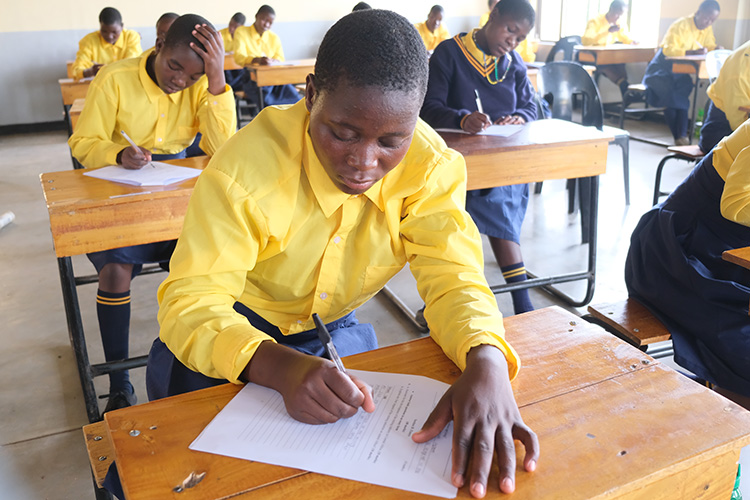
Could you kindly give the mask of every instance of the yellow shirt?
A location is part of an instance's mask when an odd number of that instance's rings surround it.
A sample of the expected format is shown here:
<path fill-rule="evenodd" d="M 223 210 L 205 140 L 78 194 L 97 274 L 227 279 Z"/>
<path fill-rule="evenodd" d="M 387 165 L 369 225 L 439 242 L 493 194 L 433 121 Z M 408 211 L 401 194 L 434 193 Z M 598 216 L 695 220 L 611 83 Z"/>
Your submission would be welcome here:
<path fill-rule="evenodd" d="M 431 52 L 443 41 L 451 37 L 446 27 L 442 24 L 436 28 L 434 32 L 430 31 L 425 22 L 415 24 L 415 27 L 419 33 L 424 43 L 427 50 Z"/>
<path fill-rule="evenodd" d="M 517 46 L 515 50 L 519 53 L 524 62 L 530 63 L 535 61 L 536 55 L 532 44 L 527 37 Z M 484 26 L 487 22 L 491 12 L 487 12 L 481 16 L 479 26 L 480 28 Z"/>
<path fill-rule="evenodd" d="M 620 23 L 620 30 L 616 32 L 608 32 L 611 25 L 606 18 L 606 14 L 601 14 L 596 17 L 588 21 L 584 35 L 582 37 L 582 44 L 586 46 L 607 46 L 618 42 L 630 45 L 634 41 L 630 38 L 626 24 Z"/>
<path fill-rule="evenodd" d="M 230 53 L 234 51 L 234 38 L 230 33 L 228 27 L 219 31 L 222 37 L 224 48 L 225 53 Z"/>
<path fill-rule="evenodd" d="M 91 67 L 96 63 L 101 64 L 106 64 L 128 58 L 139 56 L 142 52 L 140 37 L 138 33 L 132 30 L 123 29 L 120 36 L 114 45 L 107 42 L 103 39 L 99 31 L 90 33 L 80 40 L 79 47 L 72 69 L 73 77 L 76 80 L 83 78 L 83 71 Z"/>
<path fill-rule="evenodd" d="M 158 154 L 175 154 L 190 146 L 199 130 L 203 135 L 199 146 L 210 156 L 236 131 L 236 115 L 232 90 L 228 85 L 222 94 L 214 96 L 208 92 L 208 81 L 205 75 L 194 84 L 181 92 L 167 95 L 155 84 L 146 72 L 146 63 L 148 56 L 129 59 L 108 65 L 101 70 L 90 85 L 82 111 L 74 133 L 68 140 L 73 156 L 87 168 L 95 168 L 116 164 L 117 153 L 129 145 L 119 131 L 124 130 L 136 144 Z"/>
<path fill-rule="evenodd" d="M 488 11 L 480 17 L 479 28 L 483 27 L 487 22 L 489 20 L 490 12 Z"/>
<path fill-rule="evenodd" d="M 664 55 L 668 57 L 677 57 L 684 56 L 687 50 L 697 50 L 704 46 L 708 51 L 713 50 L 717 46 L 711 25 L 703 30 L 699 30 L 695 25 L 693 16 L 688 16 L 675 21 L 668 29 L 663 40 L 661 45 Z"/>
<path fill-rule="evenodd" d="M 748 117 L 748 113 L 739 110 L 739 106 L 750 107 L 750 40 L 732 53 L 725 61 L 716 80 L 711 84 L 707 90 L 708 95 L 716 106 L 725 113 L 732 130 L 737 129 Z"/>
<path fill-rule="evenodd" d="M 722 215 L 727 219 L 745 226 L 750 226 L 750 120 L 743 122 L 731 135 L 724 138 L 713 150 L 713 166 L 725 182 L 720 205 Z"/>
<path fill-rule="evenodd" d="M 450 149 L 432 129 L 420 120 L 405 159 L 363 195 L 351 196 L 336 188 L 316 156 L 308 133 L 309 115 L 303 101 L 294 105 L 267 107 L 216 154 L 197 182 L 171 264 L 170 274 L 158 289 L 160 337 L 183 364 L 206 375 L 236 382 L 261 342 L 272 339 L 249 324 L 246 318 L 233 310 L 234 301 L 241 302 L 289 336 L 315 327 L 311 314 L 317 312 L 326 323 L 343 316 L 373 297 L 408 261 L 424 303 L 433 338 L 462 370 L 469 350 L 479 344 L 496 345 L 507 357 L 511 378 L 518 372 L 519 358 L 505 340 L 503 323 L 495 298 L 484 279 L 481 240 L 475 225 L 465 210 L 466 170 L 463 156 Z"/>
<path fill-rule="evenodd" d="M 255 57 L 267 57 L 281 61 L 285 60 L 280 39 L 277 35 L 269 30 L 265 31 L 262 35 L 259 35 L 254 25 L 237 27 L 234 37 L 234 58 L 236 63 L 241 66 L 248 66 Z"/>

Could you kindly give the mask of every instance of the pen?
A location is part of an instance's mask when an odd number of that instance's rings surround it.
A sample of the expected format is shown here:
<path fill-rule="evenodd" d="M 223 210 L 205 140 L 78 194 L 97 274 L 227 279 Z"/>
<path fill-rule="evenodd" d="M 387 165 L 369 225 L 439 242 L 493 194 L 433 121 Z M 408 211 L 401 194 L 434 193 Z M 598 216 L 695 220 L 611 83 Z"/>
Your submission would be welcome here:
<path fill-rule="evenodd" d="M 140 149 L 134 142 L 126 133 L 124 130 L 121 130 L 121 134 L 134 149 L 134 150 L 140 154 L 142 154 L 141 150 Z M 147 163 L 153 168 L 155 168 L 155 167 L 151 162 Z"/>
<path fill-rule="evenodd" d="M 313 314 L 313 319 L 316 325 L 319 338 L 326 350 L 331 361 L 333 361 L 339 371 L 346 373 L 345 368 L 336 350 L 329 333 L 325 325 L 316 313 Z"/>
<path fill-rule="evenodd" d="M 136 192 L 109 196 L 110 199 L 117 198 L 133 196 L 145 194 L 150 194 L 153 192 L 148 191 L 145 191 L 141 192 Z"/>
<path fill-rule="evenodd" d="M 474 90 L 475 96 L 477 109 L 480 113 L 484 113 L 482 103 L 477 89 Z"/>

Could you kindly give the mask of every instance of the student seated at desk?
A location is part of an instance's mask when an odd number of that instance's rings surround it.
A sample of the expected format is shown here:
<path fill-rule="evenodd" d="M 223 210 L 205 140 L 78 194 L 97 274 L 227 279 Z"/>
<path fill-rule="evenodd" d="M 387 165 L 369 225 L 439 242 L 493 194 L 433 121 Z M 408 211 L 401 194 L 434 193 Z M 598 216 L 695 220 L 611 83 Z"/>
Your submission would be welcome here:
<path fill-rule="evenodd" d="M 146 56 L 150 55 L 155 49 L 157 45 L 163 46 L 166 34 L 174 21 L 180 16 L 173 12 L 168 12 L 161 15 L 156 24 L 156 33 L 155 46 L 144 51 L 143 55 Z"/>
<path fill-rule="evenodd" d="M 526 447 L 523 469 L 534 471 L 539 452 L 536 436 L 521 420 L 509 382 L 518 370 L 518 357 L 504 339 L 503 321 L 484 277 L 480 236 L 465 209 L 466 162 L 418 117 L 428 78 L 427 53 L 419 36 L 406 18 L 385 10 L 365 10 L 344 16 L 327 32 L 319 48 L 314 74 L 308 75 L 305 100 L 290 107 L 267 107 L 218 152 L 197 182 L 171 264 L 170 274 L 159 290 L 161 332 L 150 353 L 147 380 L 151 399 L 225 383 L 253 382 L 280 391 L 292 418 L 321 425 L 352 416 L 360 407 L 373 412 L 372 391 L 364 383 L 337 370 L 333 362 L 319 357 L 323 352 L 311 314 L 318 313 L 327 324 L 339 354 L 345 356 L 375 348 L 377 341 L 372 325 L 359 324 L 354 313 L 409 262 L 432 325 L 432 337 L 463 372 L 413 439 L 425 443 L 454 420 L 453 484 L 467 485 L 475 498 L 484 496 L 493 455 L 497 452 L 502 492 L 514 491 L 515 461 L 514 437 Z"/>
<path fill-rule="evenodd" d="M 524 62 L 530 63 L 536 61 L 536 55 L 533 46 L 528 38 L 525 38 L 516 46 L 515 51 L 519 53 Z M 488 4 L 489 10 L 480 17 L 479 28 L 483 27 L 487 22 L 491 12 L 499 0 L 488 0 Z"/>
<path fill-rule="evenodd" d="M 107 6 L 99 14 L 100 30 L 89 34 L 80 40 L 77 55 L 72 67 L 73 78 L 77 80 L 95 76 L 103 65 L 120 60 L 138 56 L 142 53 L 140 35 L 135 31 L 123 29 L 122 17 L 118 10 Z"/>
<path fill-rule="evenodd" d="M 747 312 L 750 301 L 750 271 L 736 264 L 722 260 L 722 252 L 750 245 L 750 150 L 750 121 L 746 121 L 729 136 L 725 138 L 699 163 L 688 177 L 663 203 L 653 208 L 642 217 L 632 236 L 625 269 L 625 278 L 629 294 L 647 306 L 667 327 L 672 335 L 676 362 L 700 378 L 716 386 L 717 391 L 750 410 L 750 317 Z"/>
<path fill-rule="evenodd" d="M 584 46 L 608 46 L 616 43 L 627 44 L 635 43 L 630 37 L 627 26 L 618 22 L 627 12 L 627 3 L 623 0 L 614 0 L 610 5 L 608 12 L 600 15 L 588 21 L 585 31 L 581 39 Z M 597 71 L 619 86 L 622 94 L 624 95 L 629 85 L 625 64 L 597 65 Z"/>
<path fill-rule="evenodd" d="M 426 21 L 416 24 L 415 26 L 423 41 L 427 50 L 431 54 L 438 44 L 451 37 L 448 31 L 443 24 L 444 8 L 439 5 L 435 5 L 431 8 Z"/>
<path fill-rule="evenodd" d="M 699 147 L 703 152 L 708 152 L 723 138 L 739 127 L 748 117 L 748 113 L 739 109 L 750 106 L 750 40 L 737 49 L 726 59 L 716 79 L 707 89 L 707 94 L 710 100 L 708 112 L 700 133 Z"/>
<path fill-rule="evenodd" d="M 487 23 L 482 28 L 459 34 L 451 40 L 438 46 L 430 59 L 429 85 L 420 116 L 434 128 L 459 128 L 470 133 L 477 133 L 492 124 L 522 124 L 537 118 L 534 90 L 527 76 L 526 67 L 519 55 L 513 50 L 527 35 L 534 23 L 535 14 L 527 0 L 501 0 L 494 8 Z M 465 205 L 482 233 L 488 235 L 495 256 L 506 281 L 510 283 L 527 279 L 520 246 L 520 232 L 528 202 L 528 184 L 468 191 Z M 511 291 L 516 314 L 533 310 L 527 290 Z"/>
<path fill-rule="evenodd" d="M 113 63 L 103 68 L 91 84 L 75 131 L 68 141 L 73 155 L 86 169 L 118 164 L 130 169 L 140 169 L 153 160 L 185 157 L 184 151 L 192 142 L 198 132 L 202 133 L 201 148 L 211 155 L 237 130 L 233 95 L 225 83 L 223 71 L 224 53 L 220 35 L 203 17 L 185 14 L 173 22 L 163 44 L 158 43 L 152 54 Z M 175 241 L 168 241 L 88 254 L 98 273 L 97 310 L 105 357 L 108 361 L 127 358 L 130 309 L 130 280 L 140 272 L 142 263 L 169 261 Z M 105 411 L 135 404 L 135 397 L 127 372 L 110 373 L 110 397 Z M 120 132 L 124 130 L 141 149 L 135 152 Z"/>
<path fill-rule="evenodd" d="M 674 22 L 668 29 L 658 51 L 648 66 L 642 82 L 647 88 L 646 95 L 649 106 L 665 107 L 664 116 L 677 145 L 686 145 L 690 142 L 687 136 L 689 103 L 693 85 L 691 75 L 672 73 L 672 63 L 667 57 L 704 54 L 718 47 L 711 26 L 720 15 L 720 6 L 716 0 L 705 0 L 700 5 L 696 13 L 691 16 L 682 18 Z"/>
<path fill-rule="evenodd" d="M 267 5 L 262 5 L 256 14 L 254 24 L 248 27 L 239 27 L 235 32 L 234 58 L 236 63 L 241 66 L 256 65 L 266 65 L 284 61 L 284 56 L 280 38 L 274 33 L 270 29 L 275 19 L 275 12 L 273 8 Z M 292 84 L 262 87 L 264 105 L 291 104 L 298 102 L 302 97 Z M 254 99 L 258 94 L 258 86 L 249 78 L 249 73 L 245 71 L 242 89 L 248 99 Z"/>
<path fill-rule="evenodd" d="M 246 21 L 246 17 L 242 12 L 237 12 L 232 17 L 227 28 L 220 30 L 224 45 L 225 53 L 234 53 L 234 35 L 237 29 L 244 26 Z M 233 69 L 229 70 L 225 70 L 225 77 L 228 84 L 235 90 L 240 90 L 242 87 L 242 80 L 244 72 L 242 69 Z"/>

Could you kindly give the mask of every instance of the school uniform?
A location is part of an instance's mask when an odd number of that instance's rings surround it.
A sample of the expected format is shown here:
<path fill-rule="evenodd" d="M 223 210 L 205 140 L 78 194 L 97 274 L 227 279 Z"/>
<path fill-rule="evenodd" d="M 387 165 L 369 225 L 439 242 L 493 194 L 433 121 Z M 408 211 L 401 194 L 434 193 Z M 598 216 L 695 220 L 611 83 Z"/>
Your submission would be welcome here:
<path fill-rule="evenodd" d="M 632 44 L 633 40 L 630 36 L 626 25 L 620 24 L 620 30 L 616 32 L 609 32 L 611 24 L 606 18 L 606 14 L 600 14 L 594 18 L 590 19 L 587 24 L 584 34 L 581 39 L 584 46 L 604 46 L 611 45 L 615 43 Z"/>
<path fill-rule="evenodd" d="M 676 74 L 672 72 L 672 63 L 666 57 L 673 57 L 684 56 L 687 50 L 696 50 L 704 47 L 710 51 L 717 47 L 711 26 L 700 31 L 696 26 L 692 15 L 675 21 L 669 28 L 655 56 L 649 64 L 643 79 L 643 84 L 647 87 L 646 95 L 649 105 L 657 107 L 666 107 L 665 118 L 672 134 L 675 139 L 687 136 L 689 100 L 693 87 L 693 82 L 691 76 L 686 74 Z"/>
<path fill-rule="evenodd" d="M 219 33 L 222 37 L 225 53 L 232 53 L 234 50 L 234 39 L 232 35 L 229 31 L 229 27 L 219 30 Z"/>
<path fill-rule="evenodd" d="M 430 59 L 430 71 L 427 92 L 420 115 L 427 123 L 436 128 L 461 128 L 462 121 L 477 108 L 475 90 L 479 92 L 484 111 L 493 122 L 504 115 L 519 115 L 528 122 L 537 119 L 534 90 L 527 76 L 526 67 L 520 56 L 514 51 L 509 56 L 498 61 L 495 70 L 495 58 L 484 54 L 476 45 L 473 39 L 474 32 L 463 33 L 439 45 Z M 528 202 L 528 184 L 468 191 L 466 207 L 482 234 L 519 243 L 520 231 Z"/>
<path fill-rule="evenodd" d="M 115 44 L 111 44 L 104 39 L 99 31 L 90 33 L 80 40 L 79 45 L 79 49 L 72 67 L 73 78 L 76 80 L 83 78 L 83 71 L 91 67 L 96 63 L 101 64 L 107 64 L 124 59 L 139 56 L 142 52 L 140 36 L 136 31 L 123 29 L 120 36 Z"/>
<path fill-rule="evenodd" d="M 227 84 L 234 90 L 242 90 L 243 78 L 244 69 L 232 69 L 224 71 Z M 228 27 L 219 31 L 222 37 L 225 53 L 234 53 L 234 37 L 229 32 L 229 28 Z"/>
<path fill-rule="evenodd" d="M 521 42 L 518 45 L 515 50 L 515 51 L 519 53 L 524 62 L 529 63 L 536 61 L 536 54 L 530 41 L 527 37 Z M 479 28 L 483 27 L 489 19 L 490 12 L 487 12 L 480 17 Z"/>
<path fill-rule="evenodd" d="M 748 113 L 740 110 L 741 106 L 750 107 L 750 40 L 737 49 L 726 59 L 716 79 L 707 89 L 707 94 L 710 99 L 708 112 L 701 130 L 699 146 L 704 152 L 708 152 L 723 138 L 739 127 L 748 117 Z"/>
<path fill-rule="evenodd" d="M 463 208 L 466 179 L 465 160 L 447 147 L 440 137 L 420 120 L 404 160 L 362 195 L 350 196 L 337 188 L 316 155 L 308 132 L 309 116 L 304 101 L 296 105 L 268 108 L 234 136 L 214 157 L 197 182 L 171 264 L 170 274 L 158 291 L 160 338 L 152 348 L 147 375 L 149 386 L 165 392 L 180 386 L 181 365 L 204 376 L 203 382 L 191 382 L 191 389 L 220 380 L 236 383 L 262 341 L 282 342 L 293 347 L 314 329 L 313 312 L 330 324 L 347 317 L 332 338 L 348 337 L 340 350 L 349 354 L 366 348 L 368 333 L 358 328 L 347 316 L 376 294 L 408 262 L 424 300 L 433 338 L 462 370 L 466 364 L 466 355 L 473 346 L 486 343 L 497 346 L 507 356 L 511 378 L 518 372 L 519 358 L 505 340 L 502 318 L 484 277 L 481 240 L 474 224 Z M 166 359 L 162 341 L 177 360 Z"/>
<path fill-rule="evenodd" d="M 750 122 L 746 121 L 731 135 L 722 140 L 696 167 L 688 177 L 663 203 L 653 208 L 642 217 L 632 236 L 625 269 L 625 277 L 629 294 L 647 306 L 667 327 L 672 335 L 676 362 L 699 377 L 726 389 L 750 397 L 750 318 L 747 313 L 750 297 L 750 271 L 738 265 L 722 261 L 722 251 L 750 245 L 750 191 L 746 188 L 750 183 Z"/>
<path fill-rule="evenodd" d="M 450 38 L 450 35 L 446 27 L 442 24 L 435 29 L 433 33 L 427 26 L 426 21 L 415 25 L 416 28 L 426 47 L 427 51 L 431 52 L 436 48 L 438 44 L 445 40 Z"/>
<path fill-rule="evenodd" d="M 263 57 L 284 61 L 284 55 L 280 38 L 270 30 L 265 31 L 262 35 L 258 33 L 254 25 L 237 27 L 234 37 L 234 59 L 237 64 L 244 67 L 250 65 L 254 58 Z M 292 104 L 297 102 L 301 97 L 293 85 L 281 85 L 262 87 L 264 105 L 285 104 Z M 258 87 L 249 77 L 249 73 L 245 69 L 242 87 L 247 97 L 251 99 L 258 94 Z"/>

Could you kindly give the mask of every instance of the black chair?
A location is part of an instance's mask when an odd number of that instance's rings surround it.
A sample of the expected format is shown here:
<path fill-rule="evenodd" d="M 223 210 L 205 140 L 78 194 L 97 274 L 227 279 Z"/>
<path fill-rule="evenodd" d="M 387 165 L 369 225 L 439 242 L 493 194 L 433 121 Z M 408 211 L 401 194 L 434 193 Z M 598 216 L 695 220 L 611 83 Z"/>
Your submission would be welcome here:
<path fill-rule="evenodd" d="M 670 193 L 661 191 L 661 181 L 663 170 L 667 162 L 673 159 L 686 161 L 691 163 L 695 163 L 701 160 L 706 154 L 696 145 L 687 145 L 685 146 L 672 146 L 667 148 L 670 154 L 662 158 L 657 168 L 656 172 L 653 199 L 653 205 L 657 204 L 661 196 L 665 196 Z"/>
<path fill-rule="evenodd" d="M 575 47 L 581 44 L 581 36 L 566 36 L 557 41 L 548 54 L 546 59 L 546 63 L 555 62 L 556 57 L 559 52 L 562 52 L 563 56 L 560 60 L 565 61 L 573 61 L 575 54 Z"/>
<path fill-rule="evenodd" d="M 622 149 L 625 201 L 626 205 L 630 205 L 629 184 L 629 133 L 624 130 L 603 125 L 604 113 L 600 95 L 592 78 L 580 64 L 566 61 L 559 61 L 546 64 L 540 69 L 542 91 L 546 96 L 547 92 L 552 95 L 552 118 L 574 121 L 574 110 L 578 116 L 574 100 L 575 94 L 582 97 L 579 123 L 585 126 L 592 126 L 615 137 L 609 144 L 616 144 Z M 569 213 L 574 211 L 576 185 L 591 181 L 585 179 L 569 180 Z M 581 209 L 583 242 L 587 243 L 586 239 L 589 217 L 587 211 L 588 204 L 581 200 Z M 581 186 L 581 196 L 589 191 Z"/>

